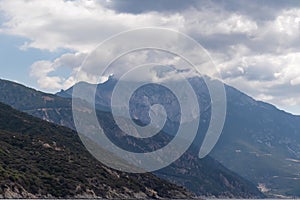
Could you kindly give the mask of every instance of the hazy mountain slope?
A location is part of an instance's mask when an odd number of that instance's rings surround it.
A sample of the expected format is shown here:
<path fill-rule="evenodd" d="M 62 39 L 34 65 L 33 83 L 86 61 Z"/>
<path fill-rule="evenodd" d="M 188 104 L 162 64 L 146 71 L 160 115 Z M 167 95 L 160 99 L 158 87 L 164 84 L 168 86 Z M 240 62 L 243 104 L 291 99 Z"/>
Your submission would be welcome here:
<path fill-rule="evenodd" d="M 211 155 L 228 168 L 257 184 L 267 187 L 268 194 L 273 195 L 277 195 L 300 196 L 300 117 L 284 112 L 269 104 L 263 102 L 257 101 L 243 93 L 229 86 L 225 86 L 227 97 L 227 116 L 223 132 L 219 141 Z M 191 84 L 196 92 L 202 113 L 198 135 L 194 143 L 195 148 L 198 150 L 210 120 L 210 97 L 206 86 L 203 80 L 197 76 L 188 80 Z M 99 85 L 96 96 L 96 102 L 100 108 L 106 106 L 110 105 L 109 98 L 114 85 L 117 80 L 110 79 L 107 83 Z M 71 95 L 72 88 L 65 91 L 61 91 L 58 95 Z M 147 120 L 147 113 L 140 115 L 140 120 Z M 137 98 L 133 100 L 138 104 L 143 100 Z M 168 131 L 172 132 L 173 127 L 169 127 Z M 165 101 L 172 101 L 172 99 L 166 99 Z"/>
<path fill-rule="evenodd" d="M 226 166 L 253 181 L 259 183 L 264 184 L 270 189 L 269 193 L 274 194 L 296 196 L 300 197 L 300 117 L 292 115 L 280 110 L 273 106 L 264 102 L 256 101 L 235 89 L 227 87 L 228 105 L 227 117 L 223 133 L 218 144 L 211 155 Z"/>
<path fill-rule="evenodd" d="M 238 175 L 230 171 L 218 162 L 209 156 L 203 159 L 199 159 L 197 152 L 191 148 L 186 152 L 184 153 L 182 157 L 166 168 L 154 172 L 154 174 L 178 184 L 182 185 L 199 195 L 209 196 L 226 197 L 252 198 L 254 197 L 259 198 L 264 197 L 252 183 L 242 178 Z M 153 150 L 158 147 L 166 145 L 172 138 L 170 135 L 160 131 L 158 138 L 153 140 L 154 141 L 136 139 L 128 136 L 120 130 L 115 122 L 111 113 L 107 112 L 100 112 L 98 115 L 98 119 L 102 127 L 113 142 L 123 148 L 132 152 L 145 152 Z"/>
<path fill-rule="evenodd" d="M 83 197 L 122 198 L 154 198 L 158 197 L 173 198 L 188 198 L 193 195 L 181 187 L 172 184 L 162 180 L 150 174 L 140 174 L 142 175 L 124 173 L 113 170 L 106 167 L 92 157 L 85 149 L 76 133 L 67 128 L 61 127 L 38 119 L 15 110 L 10 107 L 0 103 L 0 197 L 13 197 L 17 198 L 40 197 Z"/>
<path fill-rule="evenodd" d="M 45 120 L 61 125 L 73 128 L 72 112 L 71 108 L 72 102 L 61 97 L 54 95 L 41 92 L 27 87 L 20 84 L 5 80 L 0 80 L 0 102 L 7 104 L 18 110 L 20 110 Z"/>
<path fill-rule="evenodd" d="M 199 160 L 195 154 L 189 152 L 184 156 L 171 166 L 156 173 L 159 175 L 178 184 L 181 184 L 186 186 L 193 190 L 196 194 L 201 195 L 229 196 L 240 197 L 262 197 L 262 195 L 253 184 L 241 178 L 237 175 L 231 172 L 210 158 L 203 160 Z M 59 123 L 61 120 L 65 124 L 73 124 L 73 120 L 69 118 L 72 117 L 71 108 L 66 106 L 61 108 L 57 107 L 54 109 L 47 107 L 48 109 L 41 112 L 42 107 L 39 107 L 35 110 L 26 110 L 26 103 L 22 106 L 14 106 L 18 109 L 23 110 L 38 117 Z M 30 97 L 35 99 L 37 95 L 40 99 L 41 105 L 48 106 L 47 101 L 43 101 L 43 97 L 48 95 L 14 83 L 6 81 L 0 81 L 0 87 L 5 88 L 5 90 L 0 90 L 3 94 L 10 93 L 10 87 L 17 87 L 13 90 L 18 90 L 10 97 L 13 99 L 21 99 L 18 94 L 22 94 L 26 95 L 34 93 L 40 93 Z M 64 100 L 63 106 L 64 105 L 70 104 L 70 99 L 60 99 L 62 98 L 49 95 L 55 100 L 58 98 L 59 101 Z M 11 100 L 0 95 L 0 100 L 9 103 Z M 47 112 L 50 110 L 50 114 L 54 110 L 57 115 L 51 115 Z M 109 118 L 110 117 L 109 112 L 102 116 Z M 64 117 L 65 112 L 71 116 Z M 110 125 L 105 119 L 104 124 Z M 36 100 L 28 101 L 29 104 Z M 15 105 L 21 105 L 13 101 Z M 31 99 L 27 97 L 23 99 Z M 59 114 L 62 110 L 63 114 Z M 70 126 L 72 129 L 73 125 Z M 58 116 L 58 119 L 55 117 Z"/>

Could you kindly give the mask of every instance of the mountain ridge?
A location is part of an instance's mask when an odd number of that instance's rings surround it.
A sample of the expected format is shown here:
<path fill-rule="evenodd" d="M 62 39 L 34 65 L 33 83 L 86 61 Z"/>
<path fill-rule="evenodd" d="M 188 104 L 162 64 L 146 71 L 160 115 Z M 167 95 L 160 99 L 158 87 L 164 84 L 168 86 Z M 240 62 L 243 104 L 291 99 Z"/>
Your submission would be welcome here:
<path fill-rule="evenodd" d="M 172 184 L 158 178 L 150 174 L 130 174 L 117 171 L 104 166 L 90 155 L 84 147 L 76 133 L 70 129 L 46 122 L 24 113 L 17 111 L 6 105 L 0 103 L 0 164 L 1 184 L 0 195 L 4 198 L 93 198 L 99 197 L 104 198 L 190 198 L 194 195 L 181 187 Z"/>
<path fill-rule="evenodd" d="M 194 188 L 194 192 L 199 195 L 203 194 L 208 195 L 222 196 L 241 197 L 247 198 L 250 197 L 262 197 L 263 195 L 259 193 L 255 186 L 241 178 L 237 175 L 227 170 L 223 167 L 214 167 L 215 164 L 205 161 L 200 161 L 197 159 L 194 163 L 195 168 L 197 166 L 204 170 L 204 172 L 208 168 L 214 169 L 220 173 L 224 177 L 228 177 L 225 179 L 221 179 L 217 178 L 214 181 L 214 176 L 208 174 L 204 176 L 204 180 L 200 180 L 203 173 L 200 169 L 196 174 L 191 173 L 192 171 L 185 173 L 177 171 L 186 166 L 182 166 L 182 162 L 175 163 L 172 167 L 173 167 L 172 173 L 168 174 L 169 180 L 181 185 L 188 186 L 192 183 L 198 185 L 198 188 Z M 48 121 L 63 125 L 66 124 L 71 124 L 70 128 L 75 126 L 70 122 L 70 114 L 72 117 L 71 108 L 66 106 L 65 108 L 55 109 L 49 112 L 40 110 L 41 109 L 27 111 L 29 114 L 34 115 L 40 118 L 44 119 L 48 116 Z M 2 94 L 2 100 L 0 97 L 0 101 L 3 101 L 7 103 L 12 103 L 9 98 L 5 98 L 5 93 L 10 92 L 9 85 L 7 82 L 2 83 L 0 82 L 0 87 Z M 32 96 L 32 93 L 36 93 L 37 91 L 29 89 L 23 86 L 14 90 L 20 90 L 14 93 L 23 96 Z M 219 191 L 214 191 L 213 194 L 208 191 L 213 189 L 212 185 L 205 189 L 204 185 L 210 182 L 214 183 L 216 187 L 219 185 Z M 39 101 L 48 106 L 47 102 L 42 96 L 48 96 L 47 94 L 37 92 L 36 96 L 40 97 Z M 185 176 L 199 177 L 200 179 L 191 179 L 194 182 L 184 182 L 182 178 Z M 231 188 L 232 186 L 224 184 L 224 180 L 226 183 L 226 179 L 231 180 L 233 185 L 237 188 Z M 179 178 L 171 179 L 171 175 L 175 177 L 178 173 L 184 175 Z M 71 101 L 67 99 L 64 99 L 67 103 L 62 104 L 71 106 Z M 26 107 L 16 107 L 17 109 L 26 111 Z M 30 98 L 23 98 L 31 104 Z M 165 178 L 163 170 L 160 176 Z M 14 105 L 20 105 L 13 101 Z M 211 169 L 209 173 L 215 173 Z M 49 94 L 51 98 L 54 95 Z M 62 100 L 58 96 L 57 99 Z M 67 118 L 63 118 L 65 114 Z M 58 115 L 58 118 L 55 117 Z"/>
<path fill-rule="evenodd" d="M 300 165 L 295 161 L 300 160 L 300 116 L 292 114 L 280 109 L 273 105 L 262 101 L 258 101 L 233 87 L 224 84 L 227 96 L 227 113 L 223 131 L 216 146 L 210 154 L 214 158 L 233 171 L 241 175 L 247 179 L 258 185 L 263 185 L 267 188 L 266 192 L 270 197 L 284 195 L 282 196 L 300 197 L 300 170 L 299 172 Z M 201 116 L 198 133 L 193 144 L 197 150 L 201 145 L 211 117 L 210 96 L 204 81 L 199 77 L 192 77 L 189 81 L 197 95 L 200 106 Z M 113 90 L 113 86 L 107 87 L 103 84 L 99 84 L 96 93 L 96 104 L 108 106 L 110 103 L 107 94 Z M 140 115 L 141 120 L 147 121 L 147 114 Z M 72 88 L 62 92 L 71 94 Z M 138 104 L 143 101 L 139 99 L 134 100 Z M 170 130 L 165 130 L 172 132 L 173 128 L 169 126 Z M 118 80 L 110 80 L 115 83 Z"/>

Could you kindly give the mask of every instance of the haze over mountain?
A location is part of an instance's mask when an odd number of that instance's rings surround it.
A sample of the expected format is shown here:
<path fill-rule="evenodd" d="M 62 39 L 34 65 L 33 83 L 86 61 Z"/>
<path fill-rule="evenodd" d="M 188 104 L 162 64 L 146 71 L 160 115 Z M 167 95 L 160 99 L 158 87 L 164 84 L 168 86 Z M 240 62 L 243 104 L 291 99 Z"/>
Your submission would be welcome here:
<path fill-rule="evenodd" d="M 213 159 L 209 157 L 201 160 L 195 155 L 193 150 L 189 150 L 184 156 L 170 166 L 154 173 L 163 178 L 186 187 L 198 195 L 226 197 L 241 197 L 245 198 L 254 197 L 262 197 L 262 195 L 253 184 L 228 170 Z M 19 84 L 8 81 L 0 80 L 0 88 L 1 94 L 0 101 L 7 103 L 18 109 L 38 117 L 55 123 L 69 126 L 74 129 L 72 118 L 71 99 L 59 97 L 51 94 L 43 93 L 26 87 Z M 104 117 L 99 120 L 109 128 L 113 128 L 115 125 L 109 120 L 111 116 L 110 116 L 109 112 L 101 112 L 98 114 Z M 128 141 L 127 138 L 121 137 L 121 141 Z M 114 134 L 114 132 L 109 132 L 109 134 Z M 127 146 L 131 147 L 128 143 Z"/>
<path fill-rule="evenodd" d="M 285 112 L 270 104 L 255 100 L 234 88 L 226 85 L 225 87 L 227 95 L 227 114 L 224 128 L 220 139 L 213 151 L 210 155 L 217 160 L 230 169 L 261 187 L 268 194 L 272 196 L 300 196 L 300 117 Z M 198 102 L 200 103 L 201 117 L 198 134 L 193 145 L 198 150 L 210 121 L 210 98 L 208 90 L 202 78 L 194 77 L 189 80 L 198 97 Z M 95 102 L 98 108 L 110 109 L 110 99 L 112 90 L 117 81 L 113 77 L 110 80 L 103 84 L 98 85 Z M 69 97 L 72 93 L 72 88 L 57 94 L 60 96 Z M 147 113 L 142 113 L 139 120 L 147 121 Z M 142 103 L 141 99 L 135 98 L 133 101 L 138 105 Z M 176 127 L 169 126 L 166 131 L 170 132 L 174 131 Z M 80 82 L 87 91 L 90 90 L 90 86 Z M 164 97 L 169 98 L 166 94 L 160 94 Z M 173 101 L 170 98 L 163 101 Z"/>
<path fill-rule="evenodd" d="M 158 178 L 151 174 L 130 174 L 117 171 L 106 167 L 90 155 L 81 142 L 76 132 L 64 127 L 49 123 L 29 115 L 13 109 L 9 106 L 0 103 L 0 174 L 1 178 L 0 183 L 0 197 L 3 198 L 127 198 L 189 198 L 194 195 L 183 188 L 167 182 Z"/>
<path fill-rule="evenodd" d="M 242 198 L 300 198 L 300 0 L 240 0 L 156 0 L 42 0 L 0 0 L 0 103 L 0 118 L 0 189 L 0 197 L 49 197 L 97 197 L 118 198 L 197 197 Z M 125 170 L 133 172 L 137 169 L 151 173 L 139 175 L 118 172 Z M 212 85 L 221 85 L 225 83 L 226 96 L 223 90 L 211 90 Z M 94 165 L 89 173 L 77 174 L 79 168 L 86 170 L 92 162 Z M 73 151 L 76 168 L 65 158 Z M 95 174 L 99 182 L 90 179 Z M 60 169 L 50 165 L 57 162 Z M 167 81 L 169 87 L 160 86 Z M 128 187 L 123 186 L 126 181 L 130 183 Z M 79 87 L 83 95 L 77 94 Z M 95 96 L 91 93 L 97 88 Z M 72 146 L 72 142 L 80 146 Z"/>
<path fill-rule="evenodd" d="M 300 117 L 284 112 L 269 104 L 255 100 L 232 87 L 226 86 L 227 96 L 227 115 L 224 130 L 218 143 L 211 155 L 227 167 L 256 184 L 265 187 L 266 194 L 276 195 L 299 196 L 299 151 L 299 143 Z M 52 122 L 74 128 L 71 113 L 71 101 L 54 95 L 41 93 L 21 86 L 17 84 L 5 81 L 1 81 L 1 101 L 8 103 L 16 108 Z M 115 80 L 111 80 L 98 86 L 98 91 L 96 101 L 98 108 L 105 110 L 109 110 L 109 99 Z M 204 82 L 197 78 L 190 80 L 201 98 L 202 107 L 209 107 L 209 98 Z M 208 124 L 209 112 L 206 112 L 201 119 L 201 127 L 203 128 L 199 130 L 199 135 L 196 139 L 194 146 L 198 148 L 201 143 L 203 137 L 203 133 Z M 59 95 L 66 97 L 70 97 L 72 89 L 60 92 Z"/>

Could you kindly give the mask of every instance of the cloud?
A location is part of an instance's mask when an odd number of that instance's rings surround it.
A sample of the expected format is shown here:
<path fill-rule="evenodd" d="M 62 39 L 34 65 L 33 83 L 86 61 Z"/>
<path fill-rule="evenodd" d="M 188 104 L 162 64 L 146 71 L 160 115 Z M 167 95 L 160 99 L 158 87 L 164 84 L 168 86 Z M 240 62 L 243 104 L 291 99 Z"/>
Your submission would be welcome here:
<path fill-rule="evenodd" d="M 71 49 L 77 51 L 89 51 L 94 48 L 98 43 L 112 35 L 128 29 L 146 26 L 152 26 L 175 27 L 179 24 L 181 19 L 179 15 L 166 16 L 158 14 L 141 14 L 137 15 L 122 13 L 116 13 L 115 11 L 107 9 L 93 1 L 75 0 L 77 1 L 50 0 L 46 0 L 42 2 L 37 0 L 30 1 L 22 0 L 13 1 L 7 0 L 0 1 L 0 9 L 5 13 L 5 17 L 8 19 L 4 24 L 3 32 L 12 35 L 21 36 L 26 38 L 30 41 L 23 45 L 23 49 L 30 48 L 35 48 L 53 51 L 60 48 Z"/>
<path fill-rule="evenodd" d="M 172 2 L 169 1 L 171 0 L 158 0 L 154 1 L 142 0 L 131 0 L 127 1 L 119 0 L 114 0 L 112 1 L 107 1 L 104 4 L 107 8 L 112 9 L 118 12 L 123 13 L 127 13 L 138 14 L 148 12 L 176 12 L 184 10 L 188 8 L 194 7 L 198 5 L 197 0 L 184 0 L 186 1 L 178 0 L 172 0 Z M 207 2 L 203 1 L 198 1 L 207 4 Z"/>
<path fill-rule="evenodd" d="M 218 10 L 200 10 L 191 9 L 184 12 L 183 14 L 186 20 L 185 23 L 185 31 L 194 35 L 202 36 L 218 34 L 216 35 L 226 35 L 239 34 L 252 35 L 257 29 L 257 25 L 255 21 L 253 21 L 246 16 L 235 13 L 229 13 L 225 11 L 218 13 Z"/>
<path fill-rule="evenodd" d="M 281 55 L 274 54 L 276 55 L 269 54 L 263 55 L 254 55 L 244 56 L 243 59 L 236 58 L 232 61 L 225 62 L 219 65 L 223 65 L 223 72 L 225 75 L 225 82 L 243 91 L 259 100 L 267 101 L 280 107 L 287 109 L 291 106 L 300 105 L 300 70 L 299 66 L 300 62 L 300 52 L 293 52 Z M 245 73 L 238 72 L 238 67 L 232 67 L 241 65 Z"/>
<path fill-rule="evenodd" d="M 49 51 L 55 51 L 60 48 L 71 52 L 61 56 L 55 60 L 41 60 L 34 63 L 31 68 L 31 76 L 37 79 L 38 84 L 42 88 L 54 90 L 65 88 L 73 84 L 75 71 L 87 53 L 96 47 L 98 43 L 119 32 L 135 28 L 152 26 L 175 29 L 190 35 L 206 48 L 220 70 L 225 82 L 237 88 L 258 99 L 264 100 L 285 108 L 296 105 L 300 105 L 299 91 L 300 79 L 299 61 L 300 53 L 300 2 L 291 0 L 284 1 L 272 0 L 235 1 L 231 0 L 226 1 L 170 0 L 145 1 L 141 0 L 133 0 L 127 1 L 119 0 L 109 1 L 91 0 L 87 1 L 83 0 L 66 1 L 60 0 L 29 1 L 23 0 L 1 0 L 0 5 L 5 21 L 1 26 L 1 34 L 6 34 L 24 37 L 29 40 L 20 47 L 24 50 L 31 48 Z M 178 64 L 175 58 L 168 57 L 164 58 L 148 52 L 141 52 L 122 59 L 115 65 L 123 66 L 119 73 L 127 70 L 130 65 L 152 61 L 159 61 L 167 65 Z M 64 68 L 69 68 L 70 74 L 63 76 L 58 72 Z M 98 79 L 87 73 L 86 78 L 94 81 Z"/>
<path fill-rule="evenodd" d="M 217 8 L 222 11 L 225 10 L 229 12 L 237 12 L 244 15 L 250 16 L 254 19 L 271 19 L 275 17 L 279 11 L 296 7 L 300 7 L 300 2 L 293 0 L 287 0 L 283 1 L 279 0 L 264 0 L 262 3 L 261 0 L 238 0 L 240 1 L 232 0 L 184 0 L 186 1 L 178 0 L 158 0 L 154 1 L 142 0 L 130 0 L 126 1 L 120 0 L 109 0 L 105 1 L 99 0 L 105 7 L 109 8 L 121 13 L 131 13 L 136 14 L 148 12 L 167 12 L 171 13 L 178 12 L 192 8 L 196 8 L 198 10 L 202 9 L 204 10 L 206 9 Z"/>
<path fill-rule="evenodd" d="M 45 60 L 37 61 L 36 62 L 32 64 L 31 69 L 30 75 L 38 80 L 37 81 L 37 82 L 41 88 L 51 90 L 67 89 L 68 88 L 75 84 L 75 79 L 74 74 L 78 68 L 81 64 L 86 55 L 87 54 L 81 53 L 74 53 L 76 54 L 67 53 L 56 59 L 53 62 Z M 64 78 L 58 75 L 50 75 L 57 70 L 62 67 L 67 68 L 68 68 L 72 71 L 70 76 L 66 78 Z"/>

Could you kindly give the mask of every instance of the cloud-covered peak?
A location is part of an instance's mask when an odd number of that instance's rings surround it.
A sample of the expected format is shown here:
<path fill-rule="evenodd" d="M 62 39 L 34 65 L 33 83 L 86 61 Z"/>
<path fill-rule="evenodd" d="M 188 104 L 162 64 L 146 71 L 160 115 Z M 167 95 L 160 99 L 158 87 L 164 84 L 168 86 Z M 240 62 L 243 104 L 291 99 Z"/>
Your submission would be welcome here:
<path fill-rule="evenodd" d="M 220 71 L 226 83 L 230 84 L 256 98 L 270 102 L 294 112 L 300 112 L 300 100 L 299 94 L 300 76 L 299 66 L 300 38 L 300 2 L 292 0 L 283 1 L 275 0 L 232 1 L 200 0 L 159 0 L 155 1 L 141 0 L 131 0 L 127 1 L 119 0 L 75 0 L 71 1 L 55 0 L 33 1 L 19 0 L 14 1 L 8 0 L 1 0 L 0 9 L 3 16 L 0 33 L 24 38 L 28 41 L 19 47 L 24 50 L 32 48 L 44 51 L 56 51 L 63 48 L 69 53 L 53 60 L 37 60 L 31 67 L 31 76 L 36 78 L 40 87 L 49 90 L 56 90 L 68 88 L 74 81 L 74 75 L 87 53 L 94 49 L 99 43 L 115 34 L 132 29 L 144 27 L 158 27 L 175 29 L 192 37 L 207 49 Z M 144 51 L 138 56 L 131 56 L 127 58 L 142 62 L 149 59 Z M 65 67 L 71 72 L 67 75 L 59 72 Z M 164 59 L 165 64 L 172 64 L 170 60 Z M 129 64 L 128 60 L 123 59 L 124 65 Z"/>

